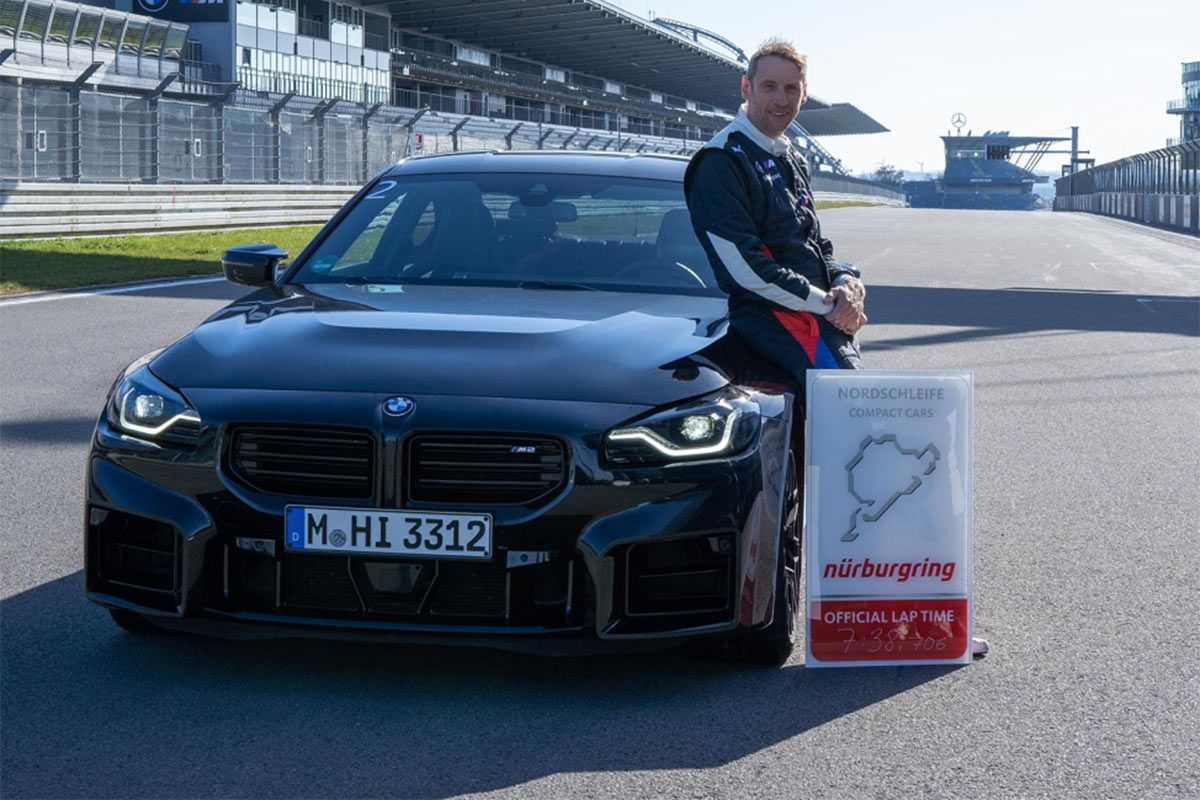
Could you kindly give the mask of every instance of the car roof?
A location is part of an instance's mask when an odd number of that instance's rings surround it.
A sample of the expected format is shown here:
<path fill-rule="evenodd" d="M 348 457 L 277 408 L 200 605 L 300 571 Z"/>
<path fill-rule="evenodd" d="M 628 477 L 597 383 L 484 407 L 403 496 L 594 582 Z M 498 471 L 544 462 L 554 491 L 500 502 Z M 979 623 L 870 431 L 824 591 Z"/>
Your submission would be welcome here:
<path fill-rule="evenodd" d="M 678 182 L 682 180 L 689 159 L 681 156 L 609 152 L 551 151 L 489 151 L 485 152 L 462 152 L 414 157 L 401 162 L 388 172 L 388 177 L 400 177 L 416 175 L 466 173 L 556 173 L 640 178 Z"/>

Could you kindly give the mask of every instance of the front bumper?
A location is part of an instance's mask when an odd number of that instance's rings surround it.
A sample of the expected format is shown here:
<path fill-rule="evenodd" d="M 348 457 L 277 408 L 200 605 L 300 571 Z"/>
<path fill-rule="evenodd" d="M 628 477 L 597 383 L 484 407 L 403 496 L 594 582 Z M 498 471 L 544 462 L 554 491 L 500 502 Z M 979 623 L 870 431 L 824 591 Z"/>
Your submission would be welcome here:
<path fill-rule="evenodd" d="M 690 637 L 727 635 L 770 624 L 784 475 L 791 423 L 790 397 L 768 394 L 757 397 L 764 413 L 762 432 L 749 449 L 731 458 L 653 468 L 608 469 L 598 459 L 599 433 L 645 408 L 555 401 L 488 400 L 486 412 L 489 430 L 554 437 L 566 444 L 566 480 L 553 494 L 534 505 L 486 508 L 494 517 L 493 556 L 487 563 L 404 560 L 421 578 L 402 592 L 381 590 L 375 577 L 381 558 L 297 553 L 283 550 L 283 507 L 308 499 L 253 491 L 226 469 L 230 425 L 245 421 L 297 424 L 357 424 L 376 431 L 381 463 L 402 463 L 407 441 L 420 432 L 464 430 L 462 421 L 480 419 L 479 401 L 471 398 L 416 398 L 426 416 L 398 423 L 379 416 L 380 397 L 338 394 L 336 419 L 329 414 L 331 398 L 278 392 L 187 392 L 209 426 L 196 447 L 162 447 L 123 437 L 100 420 L 89 459 L 85 519 L 87 597 L 101 605 L 135 611 L 165 626 L 232 638 L 322 637 L 481 645 L 551 652 L 583 652 L 666 644 Z M 344 501 L 347 507 L 399 507 L 397 494 L 381 493 L 369 503 Z M 395 481 L 395 474 L 381 469 L 381 481 Z"/>

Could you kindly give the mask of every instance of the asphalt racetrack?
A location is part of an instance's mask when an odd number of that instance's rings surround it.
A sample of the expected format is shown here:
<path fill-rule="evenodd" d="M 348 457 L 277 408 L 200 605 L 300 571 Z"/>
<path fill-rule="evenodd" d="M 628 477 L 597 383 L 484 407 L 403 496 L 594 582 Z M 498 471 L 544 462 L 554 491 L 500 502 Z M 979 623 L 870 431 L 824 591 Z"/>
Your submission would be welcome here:
<path fill-rule="evenodd" d="M 968 667 L 805 670 L 801 648 L 784 669 L 764 670 L 670 654 L 562 660 L 487 651 L 303 642 L 244 643 L 126 634 L 83 598 L 81 533 L 84 461 L 90 431 L 111 381 L 130 360 L 185 333 L 240 290 L 221 281 L 20 304 L 0 304 L 2 391 L 0 670 L 3 797 L 442 797 L 483 792 L 506 797 L 1195 797 L 1200 794 L 1200 678 L 1197 613 L 1200 603 L 1200 239 L 1082 214 L 841 209 L 821 214 L 841 256 L 861 264 L 869 287 L 865 354 L 870 368 L 971 370 L 975 376 L 975 631 L 992 642 L 992 654 Z"/>

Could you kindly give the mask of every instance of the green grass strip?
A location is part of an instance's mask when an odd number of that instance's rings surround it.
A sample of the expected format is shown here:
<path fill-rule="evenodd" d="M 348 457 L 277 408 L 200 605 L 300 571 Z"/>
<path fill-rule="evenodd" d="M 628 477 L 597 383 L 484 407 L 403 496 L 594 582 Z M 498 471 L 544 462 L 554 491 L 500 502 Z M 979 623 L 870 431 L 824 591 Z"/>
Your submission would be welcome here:
<path fill-rule="evenodd" d="M 220 255 L 227 248 L 235 245 L 266 241 L 278 245 L 294 257 L 314 236 L 320 226 L 291 226 L 287 227 L 84 238 L 60 238 L 34 241 L 20 240 L 0 240 L 0 295 L 165 278 L 220 273 Z"/>

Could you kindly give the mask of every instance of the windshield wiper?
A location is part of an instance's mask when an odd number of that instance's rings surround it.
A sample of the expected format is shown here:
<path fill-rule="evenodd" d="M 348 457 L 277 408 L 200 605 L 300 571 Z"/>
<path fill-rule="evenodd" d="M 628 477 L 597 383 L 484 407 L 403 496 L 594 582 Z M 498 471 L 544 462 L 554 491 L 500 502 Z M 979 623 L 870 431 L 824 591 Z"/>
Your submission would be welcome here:
<path fill-rule="evenodd" d="M 595 286 L 580 283 L 547 281 L 537 280 L 526 280 L 518 283 L 518 288 L 525 289 L 548 290 L 568 290 L 591 291 L 604 291 Z"/>

